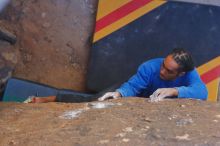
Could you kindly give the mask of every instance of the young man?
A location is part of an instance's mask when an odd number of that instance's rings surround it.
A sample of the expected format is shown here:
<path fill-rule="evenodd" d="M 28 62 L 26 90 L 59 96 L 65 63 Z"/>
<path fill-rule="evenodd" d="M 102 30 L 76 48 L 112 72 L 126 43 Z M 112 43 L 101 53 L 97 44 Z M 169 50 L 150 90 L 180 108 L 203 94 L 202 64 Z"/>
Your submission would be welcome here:
<path fill-rule="evenodd" d="M 137 73 L 133 76 L 119 88 L 114 92 L 107 92 L 101 97 L 97 100 L 102 101 L 111 98 L 115 99 L 123 97 L 135 96 L 148 97 L 150 96 L 151 101 L 159 101 L 167 97 L 190 98 L 206 100 L 208 95 L 207 89 L 205 85 L 200 78 L 196 70 L 195 69 L 193 61 L 191 55 L 183 49 L 175 49 L 165 58 L 158 58 L 147 61 L 141 65 L 138 69 Z M 63 96 L 61 99 L 59 96 L 53 96 L 49 97 L 42 98 L 36 97 L 32 99 L 32 102 L 47 102 L 60 101 L 73 102 L 75 101 L 74 97 L 68 97 Z M 93 101 L 89 99 L 93 97 L 88 97 L 86 98 L 81 98 L 82 102 L 85 101 Z M 77 100 L 80 101 L 80 98 Z"/>
<path fill-rule="evenodd" d="M 207 99 L 207 93 L 208 95 L 207 89 L 205 85 L 200 78 L 196 70 L 195 69 L 193 61 L 191 55 L 183 49 L 174 49 L 172 53 L 168 55 L 165 59 L 163 58 L 159 58 L 150 60 L 142 64 L 138 69 L 137 73 L 133 76 L 130 79 L 114 92 L 108 92 L 98 99 L 100 101 L 107 100 L 105 99 L 111 98 L 115 99 L 123 97 L 134 96 L 150 97 L 151 101 L 159 101 L 167 97 L 189 98 L 200 99 L 204 100 Z"/>

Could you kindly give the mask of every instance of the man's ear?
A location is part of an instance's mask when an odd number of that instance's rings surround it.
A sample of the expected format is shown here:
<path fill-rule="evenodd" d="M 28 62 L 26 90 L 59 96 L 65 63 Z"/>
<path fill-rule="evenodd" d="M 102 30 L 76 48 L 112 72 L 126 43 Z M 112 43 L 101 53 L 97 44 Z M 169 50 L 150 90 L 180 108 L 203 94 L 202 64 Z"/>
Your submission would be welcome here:
<path fill-rule="evenodd" d="M 181 76 L 185 75 L 186 72 L 183 72 L 179 73 L 179 76 Z"/>

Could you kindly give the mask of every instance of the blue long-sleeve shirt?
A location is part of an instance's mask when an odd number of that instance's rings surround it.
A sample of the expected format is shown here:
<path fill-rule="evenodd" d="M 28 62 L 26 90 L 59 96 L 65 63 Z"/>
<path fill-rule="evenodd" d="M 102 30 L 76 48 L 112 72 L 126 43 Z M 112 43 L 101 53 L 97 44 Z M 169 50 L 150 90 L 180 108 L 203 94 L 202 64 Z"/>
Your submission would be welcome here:
<path fill-rule="evenodd" d="M 146 62 L 139 66 L 137 73 L 131 77 L 128 81 L 123 84 L 122 84 L 120 88 L 115 91 L 117 91 L 121 93 L 122 97 L 136 96 L 149 97 L 153 92 L 159 88 L 176 88 L 178 91 L 178 98 L 192 98 L 205 100 L 206 99 L 208 94 L 207 89 L 205 85 L 200 78 L 200 77 L 195 69 L 189 72 L 187 72 L 182 76 L 178 77 L 174 80 L 170 81 L 164 80 L 160 78 L 160 68 L 164 60 L 164 58 L 156 58 L 158 59 L 153 59 Z"/>

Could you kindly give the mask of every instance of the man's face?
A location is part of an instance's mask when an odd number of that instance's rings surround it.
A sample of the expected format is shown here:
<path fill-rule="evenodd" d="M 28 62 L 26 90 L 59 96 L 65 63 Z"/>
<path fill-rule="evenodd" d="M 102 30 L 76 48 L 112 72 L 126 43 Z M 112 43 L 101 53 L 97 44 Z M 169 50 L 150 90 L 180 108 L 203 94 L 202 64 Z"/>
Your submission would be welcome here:
<path fill-rule="evenodd" d="M 179 66 L 173 58 L 172 55 L 168 55 L 164 60 L 164 61 L 161 66 L 160 73 L 160 78 L 164 80 L 173 80 L 177 78 L 179 75 L 180 77 L 180 74 L 178 70 Z"/>

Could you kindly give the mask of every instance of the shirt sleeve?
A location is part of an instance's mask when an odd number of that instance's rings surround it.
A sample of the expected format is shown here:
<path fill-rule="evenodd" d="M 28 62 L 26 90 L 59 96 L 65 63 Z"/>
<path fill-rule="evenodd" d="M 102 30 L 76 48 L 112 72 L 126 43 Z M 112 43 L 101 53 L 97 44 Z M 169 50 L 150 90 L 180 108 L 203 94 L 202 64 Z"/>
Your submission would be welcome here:
<path fill-rule="evenodd" d="M 194 69 L 193 71 L 189 72 L 187 76 L 186 81 L 188 85 L 187 86 L 183 86 L 177 87 L 176 88 L 178 91 L 178 98 L 189 98 L 205 100 L 207 99 L 208 93 L 207 89 L 205 85 L 200 78 L 196 70 Z"/>
<path fill-rule="evenodd" d="M 142 91 L 148 87 L 151 74 L 152 70 L 151 70 L 149 65 L 147 63 L 143 63 L 138 69 L 137 73 L 134 75 L 118 89 L 115 91 L 121 92 L 119 93 L 123 96 L 121 97 L 136 96 L 141 95 L 139 94 L 143 92 Z"/>

